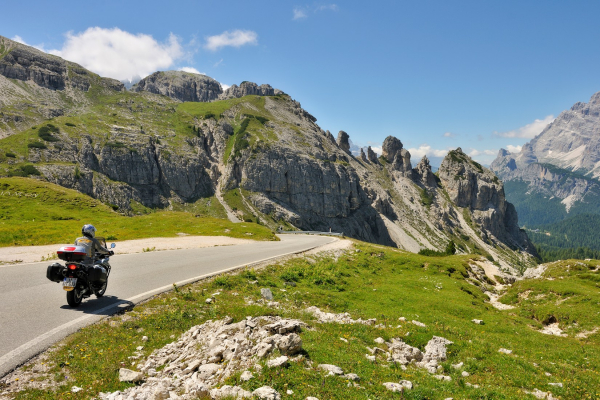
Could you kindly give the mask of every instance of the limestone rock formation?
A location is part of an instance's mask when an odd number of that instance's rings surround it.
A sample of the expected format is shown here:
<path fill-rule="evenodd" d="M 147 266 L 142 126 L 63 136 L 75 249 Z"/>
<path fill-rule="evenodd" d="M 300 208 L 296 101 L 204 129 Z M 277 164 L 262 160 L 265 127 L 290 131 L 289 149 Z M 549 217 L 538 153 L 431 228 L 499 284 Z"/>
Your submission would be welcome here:
<path fill-rule="evenodd" d="M 92 103 L 94 94 L 89 93 L 92 87 L 96 88 L 95 94 L 101 93 L 107 95 L 125 90 L 123 84 L 114 79 L 102 78 L 74 63 L 0 36 L 0 139 L 29 128 L 39 122 L 73 113 L 81 113 Z"/>
<path fill-rule="evenodd" d="M 219 99 L 241 98 L 248 95 L 271 96 L 282 93 L 280 90 L 272 88 L 270 85 L 266 84 L 258 85 L 252 82 L 244 81 L 239 86 L 234 84 L 222 93 L 219 97 Z"/>
<path fill-rule="evenodd" d="M 527 186 L 528 197 L 535 196 L 541 202 L 548 202 L 555 198 L 560 199 L 567 213 L 574 207 L 588 210 L 585 212 L 597 212 L 595 206 L 591 207 L 585 205 L 600 195 L 600 92 L 593 95 L 588 103 L 578 102 L 568 110 L 564 111 L 537 136 L 523 146 L 519 153 L 511 153 L 501 148 L 497 157 L 491 165 L 491 169 L 504 181 L 525 182 Z M 557 214 L 557 218 L 563 217 Z"/>
<path fill-rule="evenodd" d="M 421 182 L 425 186 L 431 188 L 436 187 L 438 179 L 436 177 L 433 173 L 428 159 L 425 155 L 414 169 L 415 179 Z"/>
<path fill-rule="evenodd" d="M 144 91 L 157 94 L 161 94 L 184 102 L 188 101 L 195 102 L 209 102 L 217 99 L 223 92 L 219 82 L 205 75 L 198 74 L 180 71 L 158 71 L 144 78 L 132 87 L 131 90 L 137 92 Z"/>
<path fill-rule="evenodd" d="M 369 161 L 376 164 L 377 162 L 378 164 L 378 158 L 376 153 L 372 150 L 371 146 L 368 146 L 367 153 L 367 157 Z"/>
<path fill-rule="evenodd" d="M 126 213 L 141 207 L 171 209 L 174 205 L 192 203 L 202 199 L 226 203 L 220 192 L 235 192 L 243 205 L 240 217 L 259 221 L 274 229 L 281 227 L 338 232 L 350 237 L 416 252 L 424 248 L 443 251 L 452 240 L 459 252 L 479 252 L 494 258 L 505 268 L 532 265 L 534 252 L 525 234 L 518 229 L 516 212 L 505 200 L 502 185 L 492 173 L 471 160 L 459 150 L 450 153 L 439 170 L 439 179 L 433 174 L 426 157 L 412 169 L 410 155 L 398 138 L 386 137 L 381 160 L 369 147 L 360 159 L 349 155 L 350 143 L 347 133 L 340 131 L 337 143 L 298 102 L 268 86 L 245 82 L 222 93 L 228 96 L 260 95 L 245 100 L 209 105 L 203 109 L 216 111 L 195 113 L 178 105 L 183 100 L 214 101 L 220 86 L 211 78 L 180 72 L 156 73 L 138 84 L 135 91 L 123 96 L 110 88 L 110 83 L 86 70 L 83 75 L 104 94 L 100 100 L 69 84 L 72 75 L 69 71 L 62 90 L 58 81 L 46 79 L 41 84 L 57 87 L 51 90 L 28 80 L 34 92 L 57 97 L 74 96 L 81 99 L 77 121 L 66 115 L 52 120 L 55 141 L 48 141 L 37 135 L 33 136 L 41 145 L 2 149 L 16 153 L 9 170 L 25 163 L 34 164 L 43 179 L 93 196 Z M 22 126 L 13 124 L 11 128 L 29 142 L 35 118 L 27 120 L 24 113 Z M 24 94 L 10 99 L 11 104 L 25 104 L 34 94 Z M 0 84 L 14 85 L 10 79 L 0 74 Z M 1 61 L 17 49 L 15 44 Z M 4 102 L 1 112 L 7 114 Z M 65 62 L 68 70 L 75 67 Z"/>
<path fill-rule="evenodd" d="M 349 136 L 345 131 L 341 130 L 338 132 L 337 143 L 341 150 L 342 150 L 347 153 L 350 153 L 350 149 Z"/>
<path fill-rule="evenodd" d="M 506 201 L 502 182 L 489 170 L 485 169 L 479 164 L 473 161 L 459 148 L 454 151 L 450 151 L 441 164 L 439 171 L 439 177 L 451 200 L 459 207 L 468 208 L 472 213 L 473 218 L 481 228 L 481 234 L 484 240 L 495 238 L 507 244 L 511 247 L 525 250 L 535 254 L 535 249 L 527 237 L 526 233 L 519 228 L 517 214 L 513 205 Z"/>
<path fill-rule="evenodd" d="M 393 170 L 403 173 L 410 173 L 412 168 L 410 158 L 410 154 L 403 146 L 400 140 L 392 136 L 388 136 L 384 141 L 382 147 L 382 155 L 392 166 Z"/>

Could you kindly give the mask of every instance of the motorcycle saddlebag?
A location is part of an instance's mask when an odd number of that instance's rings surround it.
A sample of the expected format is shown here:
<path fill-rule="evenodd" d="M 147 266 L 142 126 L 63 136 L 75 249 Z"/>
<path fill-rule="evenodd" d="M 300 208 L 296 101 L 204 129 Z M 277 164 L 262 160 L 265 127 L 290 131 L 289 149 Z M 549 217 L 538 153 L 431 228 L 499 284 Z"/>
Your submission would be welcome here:
<path fill-rule="evenodd" d="M 65 267 L 58 263 L 53 263 L 47 267 L 47 279 L 54 282 L 59 282 L 63 281 L 64 276 L 62 272 L 65 268 Z"/>
<path fill-rule="evenodd" d="M 103 267 L 99 265 L 94 265 L 88 268 L 88 278 L 91 283 L 96 284 L 104 284 L 107 280 L 107 270 Z"/>

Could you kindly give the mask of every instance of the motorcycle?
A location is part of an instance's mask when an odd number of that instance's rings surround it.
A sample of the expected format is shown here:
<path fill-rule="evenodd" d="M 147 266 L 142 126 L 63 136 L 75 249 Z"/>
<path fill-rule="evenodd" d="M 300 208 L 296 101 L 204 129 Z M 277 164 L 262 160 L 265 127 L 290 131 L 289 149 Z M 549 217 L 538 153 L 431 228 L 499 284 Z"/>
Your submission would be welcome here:
<path fill-rule="evenodd" d="M 51 281 L 59 283 L 62 282 L 62 286 L 66 293 L 67 302 L 69 306 L 74 307 L 79 306 L 84 298 L 89 298 L 93 293 L 98 299 L 106 293 L 108 277 L 110 275 L 111 267 L 109 263 L 109 256 L 115 254 L 112 250 L 110 255 L 105 255 L 95 254 L 94 261 L 91 265 L 84 263 L 87 254 L 86 249 L 82 246 L 71 245 L 73 246 L 63 246 L 57 252 L 58 258 L 66 262 L 64 266 L 59 263 L 54 263 L 48 266 L 47 271 L 47 278 Z M 106 249 L 106 245 L 103 238 L 97 238 L 104 246 Z M 113 249 L 116 245 L 112 243 L 109 249 Z"/>

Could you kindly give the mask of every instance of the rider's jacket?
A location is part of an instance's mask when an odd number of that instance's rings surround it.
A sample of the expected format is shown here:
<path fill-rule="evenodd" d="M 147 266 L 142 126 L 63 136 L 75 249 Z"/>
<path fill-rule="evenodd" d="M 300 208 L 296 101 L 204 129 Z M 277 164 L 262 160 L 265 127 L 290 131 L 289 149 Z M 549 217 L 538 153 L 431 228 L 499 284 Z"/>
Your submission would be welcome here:
<path fill-rule="evenodd" d="M 99 243 L 101 242 L 94 238 L 84 237 L 76 238 L 74 245 L 84 247 L 86 251 L 87 255 L 83 263 L 90 264 L 96 261 L 95 258 L 96 253 L 107 255 L 111 252 Z"/>

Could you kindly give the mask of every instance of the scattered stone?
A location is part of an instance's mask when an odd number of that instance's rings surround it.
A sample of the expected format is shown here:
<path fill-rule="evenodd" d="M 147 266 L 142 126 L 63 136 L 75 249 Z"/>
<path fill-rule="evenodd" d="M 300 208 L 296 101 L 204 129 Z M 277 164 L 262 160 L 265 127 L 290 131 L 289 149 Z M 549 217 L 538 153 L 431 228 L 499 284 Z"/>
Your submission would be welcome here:
<path fill-rule="evenodd" d="M 305 400 L 319 400 L 319 399 L 315 397 L 309 396 L 308 398 L 307 396 Z"/>
<path fill-rule="evenodd" d="M 365 354 L 365 355 L 367 359 L 368 360 L 372 362 L 375 362 L 376 361 L 376 357 L 371 355 Z"/>
<path fill-rule="evenodd" d="M 144 342 L 147 342 L 148 341 L 148 337 L 147 336 L 143 336 L 141 340 Z"/>
<path fill-rule="evenodd" d="M 120 368 L 119 373 L 119 381 L 124 382 L 133 382 L 133 383 L 142 381 L 144 377 L 144 376 L 142 372 L 134 371 L 124 368 Z"/>
<path fill-rule="evenodd" d="M 144 346 L 139 346 L 137 347 L 136 348 L 137 351 L 142 351 L 144 348 Z"/>
<path fill-rule="evenodd" d="M 376 319 L 374 318 L 366 320 L 363 320 L 360 318 L 356 320 L 352 319 L 349 313 L 343 313 L 337 314 L 322 312 L 318 307 L 312 306 L 306 309 L 306 311 L 312 314 L 322 323 L 328 323 L 351 324 L 359 324 L 370 325 L 372 326 L 376 324 Z"/>
<path fill-rule="evenodd" d="M 453 379 L 449 376 L 444 375 L 440 374 L 438 375 L 434 375 L 434 379 L 435 378 L 439 380 L 447 381 L 448 382 L 452 380 Z"/>
<path fill-rule="evenodd" d="M 78 392 L 83 390 L 83 388 L 77 386 L 73 386 L 71 389 L 71 392 L 74 393 L 78 393 Z"/>
<path fill-rule="evenodd" d="M 482 320 L 477 319 L 473 319 L 472 322 L 479 325 L 484 325 L 484 321 Z"/>
<path fill-rule="evenodd" d="M 543 373 L 546 374 L 544 375 L 548 377 L 552 376 L 552 374 L 548 372 Z"/>
<path fill-rule="evenodd" d="M 561 388 L 563 387 L 563 383 L 549 383 L 550 386 L 560 387 Z"/>
<path fill-rule="evenodd" d="M 214 389 L 210 390 L 210 397 L 214 399 L 229 398 L 252 398 L 252 393 L 243 389 L 242 387 L 226 385 L 218 389 Z"/>
<path fill-rule="evenodd" d="M 559 324 L 557 321 L 556 323 L 550 324 L 546 326 L 541 330 L 539 332 L 543 334 L 558 336 L 563 337 L 567 337 L 567 334 L 563 333 L 563 329 L 560 329 Z"/>
<path fill-rule="evenodd" d="M 323 370 L 329 372 L 329 375 L 341 375 L 343 374 L 343 370 L 339 367 L 334 365 L 328 364 L 320 364 L 316 367 Z"/>
<path fill-rule="evenodd" d="M 281 395 L 274 389 L 268 386 L 264 386 L 257 389 L 252 392 L 252 395 L 262 400 L 279 400 L 281 399 Z"/>
<path fill-rule="evenodd" d="M 411 390 L 413 387 L 412 382 L 405 380 L 403 380 L 398 383 L 392 382 L 387 382 L 382 384 L 389 390 L 393 392 L 397 392 L 400 393 L 406 390 Z"/>
<path fill-rule="evenodd" d="M 213 298 L 207 298 L 205 301 L 206 304 L 211 304 L 213 302 Z"/>
<path fill-rule="evenodd" d="M 385 340 L 383 338 L 379 337 L 375 339 L 374 338 L 374 342 L 378 344 L 384 344 L 385 342 Z"/>
<path fill-rule="evenodd" d="M 287 365 L 289 360 L 287 356 L 282 356 L 277 358 L 273 359 L 267 361 L 267 367 L 271 368 L 280 367 Z"/>
<path fill-rule="evenodd" d="M 350 374 L 345 374 L 341 376 L 343 378 L 352 381 L 356 381 L 354 382 L 360 381 L 360 377 L 357 374 L 353 373 L 348 373 Z"/>
<path fill-rule="evenodd" d="M 349 343 L 348 340 L 344 338 L 340 338 L 340 340 L 346 343 Z"/>
<path fill-rule="evenodd" d="M 262 288 L 261 291 L 261 296 L 265 299 L 271 301 L 274 299 L 273 295 L 270 289 L 268 288 Z"/>
<path fill-rule="evenodd" d="M 456 364 L 452 364 L 452 367 L 455 369 L 459 369 L 463 367 L 464 363 L 462 362 Z"/>
<path fill-rule="evenodd" d="M 512 352 L 512 350 L 507 349 L 503 348 L 501 348 L 497 351 L 504 354 L 511 354 Z"/>
<path fill-rule="evenodd" d="M 417 326 L 422 327 L 426 327 L 426 325 L 425 324 L 415 320 L 412 320 L 411 323 Z"/>
<path fill-rule="evenodd" d="M 406 322 L 406 318 L 404 317 L 399 317 L 398 320 L 402 322 Z"/>
<path fill-rule="evenodd" d="M 446 360 L 446 345 L 454 343 L 442 337 L 434 336 L 433 337 L 426 346 L 422 361 L 418 365 L 427 369 L 431 373 L 437 372 L 438 367 L 441 362 Z"/>
<path fill-rule="evenodd" d="M 470 373 L 466 371 L 462 371 L 461 375 L 462 377 L 466 377 L 470 376 Z"/>
<path fill-rule="evenodd" d="M 248 381 L 253 378 L 254 378 L 254 375 L 249 371 L 245 371 L 241 374 L 240 379 L 240 380 L 244 382 Z"/>
<path fill-rule="evenodd" d="M 465 385 L 469 387 L 478 388 L 479 388 L 479 385 L 477 384 L 472 384 L 468 382 L 466 382 Z"/>

